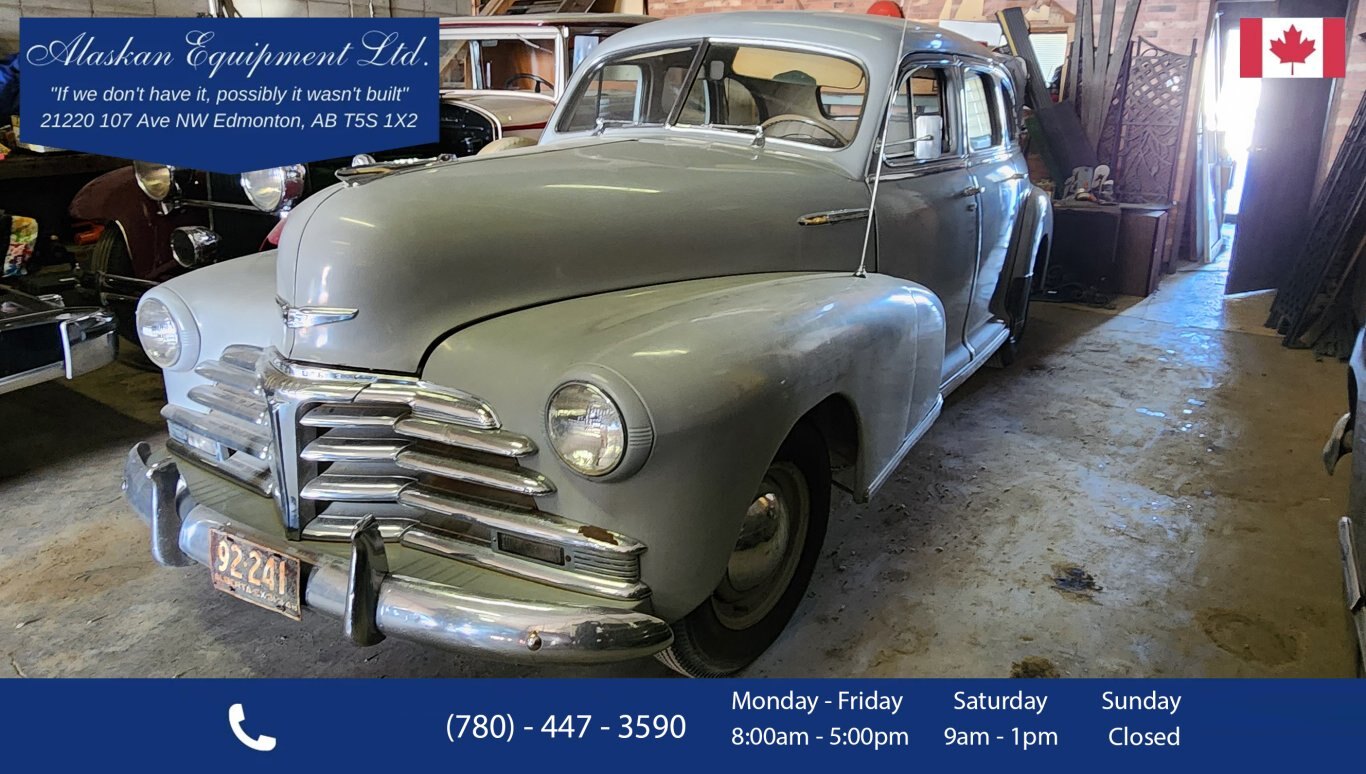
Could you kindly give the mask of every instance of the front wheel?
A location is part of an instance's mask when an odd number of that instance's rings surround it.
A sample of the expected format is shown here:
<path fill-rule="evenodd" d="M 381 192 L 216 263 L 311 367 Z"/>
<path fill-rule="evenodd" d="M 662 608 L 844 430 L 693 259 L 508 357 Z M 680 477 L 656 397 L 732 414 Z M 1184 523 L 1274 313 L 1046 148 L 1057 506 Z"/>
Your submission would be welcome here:
<path fill-rule="evenodd" d="M 793 615 L 809 583 L 824 540 L 830 508 L 830 463 L 823 437 L 810 425 L 799 424 L 785 441 L 765 473 L 742 520 L 738 538 L 721 581 L 710 597 L 673 626 L 675 642 L 657 658 L 679 673 L 692 677 L 719 677 L 732 675 L 750 664 L 775 641 Z"/>

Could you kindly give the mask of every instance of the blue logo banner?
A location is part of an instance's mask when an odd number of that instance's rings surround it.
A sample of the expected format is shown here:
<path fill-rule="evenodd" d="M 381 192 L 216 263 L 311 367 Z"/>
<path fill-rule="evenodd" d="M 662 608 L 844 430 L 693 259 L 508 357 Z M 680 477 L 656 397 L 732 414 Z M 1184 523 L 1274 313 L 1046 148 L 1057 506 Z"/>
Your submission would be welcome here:
<path fill-rule="evenodd" d="M 1366 681 L 1288 680 L 524 680 L 11 680 L 0 683 L 0 737 L 6 741 L 6 764 L 13 771 L 94 770 L 113 760 L 204 771 L 242 771 L 245 764 L 285 764 L 297 770 L 481 770 L 554 767 L 693 772 L 770 766 L 861 771 L 878 764 L 890 770 L 1013 771 L 1070 769 L 1103 771 L 1296 770 L 1339 762 L 1344 770 L 1358 769 L 1365 733 Z"/>
<path fill-rule="evenodd" d="M 438 138 L 437 19 L 221 19 L 25 18 L 20 20 L 21 135 L 25 142 L 219 172 L 232 173 L 432 143 Z"/>

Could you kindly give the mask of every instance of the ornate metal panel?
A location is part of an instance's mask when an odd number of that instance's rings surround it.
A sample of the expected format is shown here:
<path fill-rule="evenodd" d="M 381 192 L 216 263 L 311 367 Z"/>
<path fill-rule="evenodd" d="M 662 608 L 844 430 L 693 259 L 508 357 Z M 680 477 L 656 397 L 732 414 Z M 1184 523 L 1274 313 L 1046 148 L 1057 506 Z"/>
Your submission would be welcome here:
<path fill-rule="evenodd" d="M 1344 297 L 1340 292 L 1351 276 L 1366 234 L 1366 99 L 1365 95 L 1360 103 L 1311 211 L 1313 220 L 1303 247 L 1288 278 L 1278 291 L 1267 325 L 1284 334 L 1286 346 L 1313 346 L 1320 334 L 1332 327 L 1336 310 L 1335 303 Z"/>
<path fill-rule="evenodd" d="M 1161 48 L 1140 37 L 1132 50 L 1123 93 L 1123 106 L 1118 128 L 1118 146 L 1113 174 L 1119 201 L 1134 203 L 1167 204 L 1172 201 L 1184 120 L 1192 80 L 1194 46 L 1190 54 L 1178 54 Z"/>
<path fill-rule="evenodd" d="M 1110 165 L 1113 170 L 1117 165 L 1119 134 L 1123 119 L 1123 109 L 1134 45 L 1130 43 L 1125 49 L 1114 92 L 1111 97 L 1097 147 L 1098 162 Z"/>

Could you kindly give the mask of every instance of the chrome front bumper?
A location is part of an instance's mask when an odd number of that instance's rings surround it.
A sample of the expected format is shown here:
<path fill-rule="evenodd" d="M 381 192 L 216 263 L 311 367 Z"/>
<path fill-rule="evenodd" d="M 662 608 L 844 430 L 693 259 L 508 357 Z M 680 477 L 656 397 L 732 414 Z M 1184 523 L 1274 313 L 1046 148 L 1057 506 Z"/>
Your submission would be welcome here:
<path fill-rule="evenodd" d="M 353 534 L 351 561 L 310 550 L 307 545 L 264 534 L 194 501 L 172 457 L 153 461 L 150 445 L 141 442 L 130 451 L 125 466 L 123 486 L 126 499 L 150 526 L 153 559 L 164 566 L 209 565 L 209 531 L 224 530 L 300 560 L 303 565 L 303 607 L 343 620 L 345 633 L 359 645 L 373 644 L 388 635 L 466 654 L 510 660 L 555 663 L 608 663 L 651 655 L 667 647 L 674 639 L 670 627 L 658 618 L 630 610 L 549 603 L 471 595 L 456 588 L 385 572 L 384 544 L 363 528 Z"/>
<path fill-rule="evenodd" d="M 109 364 L 117 357 L 118 337 L 114 314 L 101 309 L 82 310 L 64 309 L 53 309 L 50 317 L 44 313 L 43 319 L 48 323 L 59 317 L 58 329 L 62 358 L 47 365 L 0 379 L 0 395 L 45 382 L 63 378 L 70 380 Z"/>

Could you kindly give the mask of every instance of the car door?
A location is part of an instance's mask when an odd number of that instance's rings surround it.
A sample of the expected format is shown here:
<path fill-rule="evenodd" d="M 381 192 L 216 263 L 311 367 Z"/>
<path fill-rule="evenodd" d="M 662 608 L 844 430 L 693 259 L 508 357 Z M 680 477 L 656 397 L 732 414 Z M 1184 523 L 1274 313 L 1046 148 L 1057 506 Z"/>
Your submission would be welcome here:
<path fill-rule="evenodd" d="M 912 59 L 905 70 L 886 122 L 886 139 L 876 204 L 878 272 L 919 282 L 939 296 L 946 314 L 944 381 L 968 366 L 971 355 L 963 338 L 977 267 L 977 205 L 962 149 L 958 84 L 950 58 Z"/>
<path fill-rule="evenodd" d="M 1014 132 L 1008 129 L 1013 110 L 1008 101 L 1011 97 L 1004 73 L 988 65 L 965 62 L 961 72 L 967 169 L 978 206 L 980 233 L 975 276 L 963 336 L 974 358 L 989 356 L 1007 335 L 1007 325 L 993 313 L 992 302 L 998 293 L 1009 255 L 1013 233 L 1027 183 L 1025 161 L 1015 148 Z"/>

